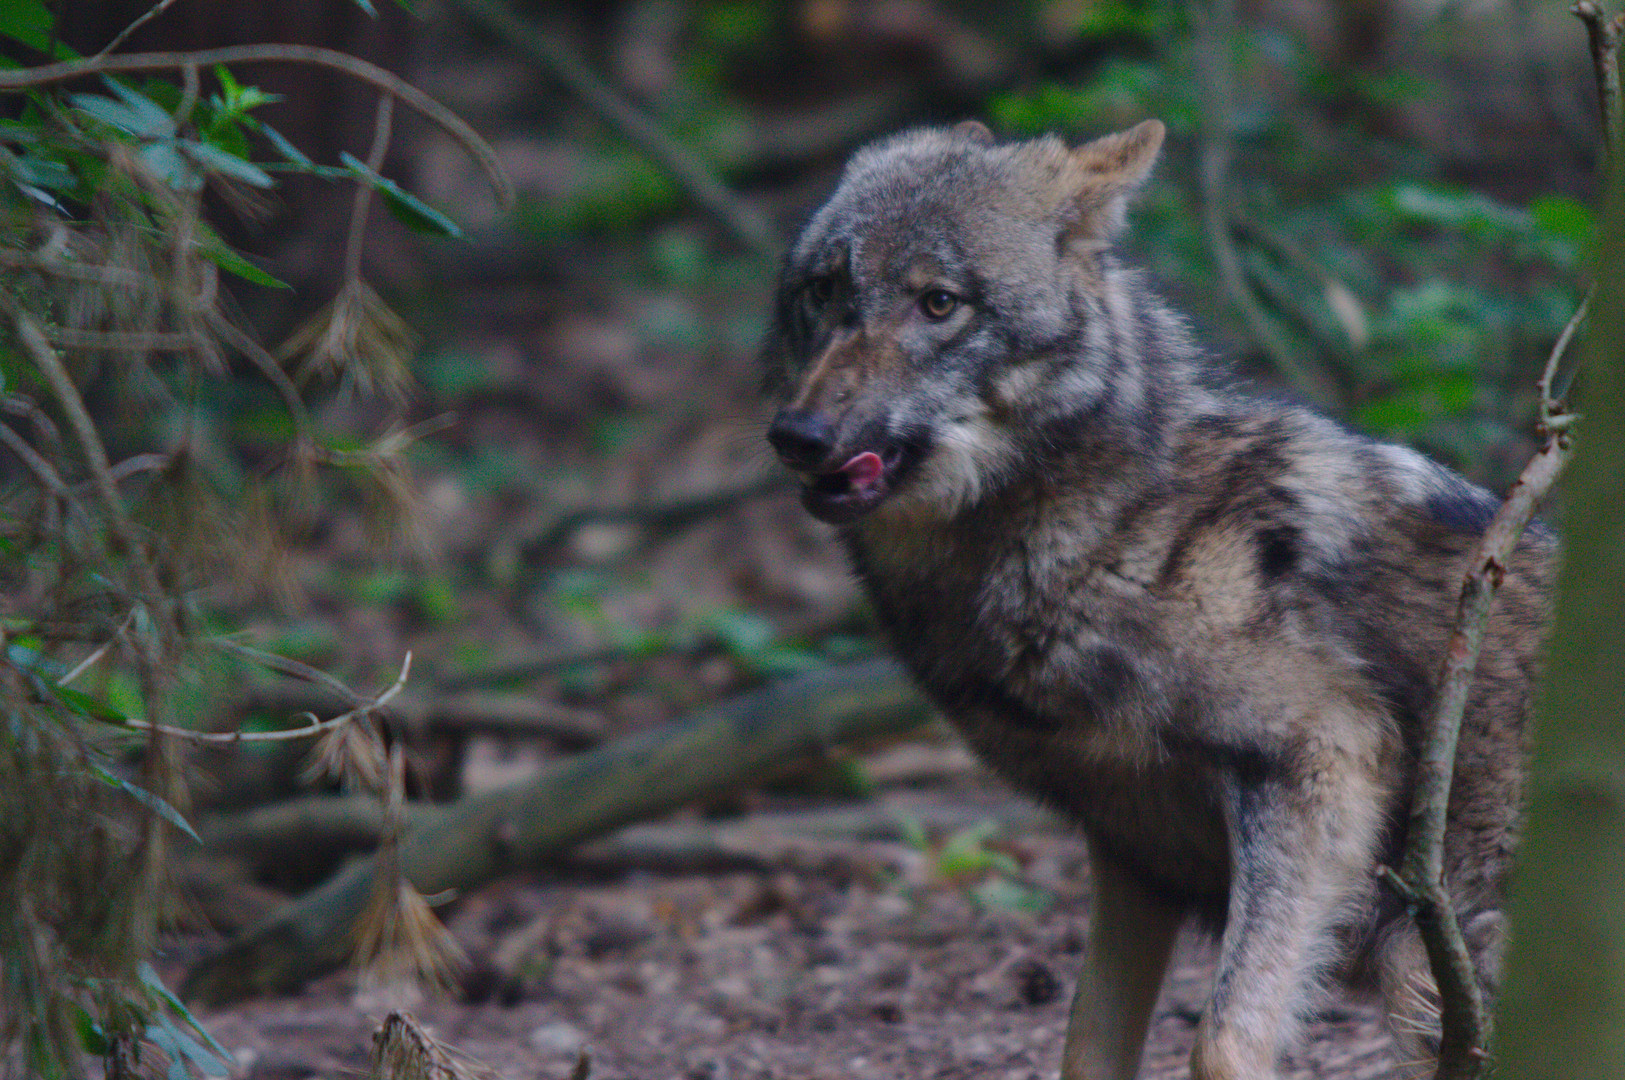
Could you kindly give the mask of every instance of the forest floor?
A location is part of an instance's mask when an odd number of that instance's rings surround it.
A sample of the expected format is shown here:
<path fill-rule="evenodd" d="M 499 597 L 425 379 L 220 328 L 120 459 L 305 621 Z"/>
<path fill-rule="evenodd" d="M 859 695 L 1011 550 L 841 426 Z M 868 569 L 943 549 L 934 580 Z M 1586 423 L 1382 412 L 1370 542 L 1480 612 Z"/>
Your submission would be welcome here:
<path fill-rule="evenodd" d="M 292 996 L 202 1012 L 204 1025 L 235 1057 L 245 1080 L 336 1078 L 366 1073 L 375 1028 L 389 1008 L 403 1004 L 437 1040 L 509 1079 L 565 1080 L 583 1053 L 598 1080 L 918 1080 L 959 1077 L 1035 1080 L 1057 1077 L 1068 1006 L 1085 939 L 1090 879 L 1079 837 L 986 777 L 957 745 L 918 742 L 881 753 L 880 764 L 923 752 L 950 764 L 928 783 L 887 788 L 862 803 L 761 809 L 723 824 L 734 837 L 728 857 L 687 856 L 655 842 L 661 834 L 700 835 L 710 825 L 693 816 L 677 824 L 642 826 L 580 853 L 570 866 L 481 889 L 454 904 L 447 921 L 470 957 L 460 993 L 401 1001 L 360 989 L 353 973 L 333 975 Z M 1298 1080 L 1404 1076 L 1373 1004 L 1335 999 L 1314 1018 L 1280 1074 Z M 1183 942 L 1154 1021 L 1143 1077 L 1182 1077 L 1211 972 L 1212 945 L 1193 937 Z M 902 818 L 920 823 L 931 843 L 886 838 L 885 823 Z"/>

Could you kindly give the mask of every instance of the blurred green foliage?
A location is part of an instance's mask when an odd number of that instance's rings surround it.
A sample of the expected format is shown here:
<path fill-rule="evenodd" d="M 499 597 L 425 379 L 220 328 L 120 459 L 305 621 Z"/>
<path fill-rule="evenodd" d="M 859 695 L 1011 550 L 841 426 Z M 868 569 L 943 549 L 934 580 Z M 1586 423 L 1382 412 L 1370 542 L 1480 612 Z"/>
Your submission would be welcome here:
<path fill-rule="evenodd" d="M 1337 67 L 1272 26 L 1238 32 L 1230 44 L 1239 85 L 1237 113 L 1223 119 L 1237 155 L 1230 184 L 1248 277 L 1299 353 L 1332 371 L 1345 391 L 1342 410 L 1355 425 L 1375 435 L 1414 443 L 1483 481 L 1504 484 L 1506 464 L 1486 465 L 1486 452 L 1514 441 L 1533 419 L 1533 382 L 1549 347 L 1578 305 L 1581 262 L 1596 227 L 1588 208 L 1571 199 L 1544 193 L 1517 207 L 1435 177 L 1440 168 L 1428 146 L 1400 145 L 1365 128 L 1371 114 L 1428 101 L 1439 92 L 1431 81 L 1407 70 L 1381 74 Z M 1162 118 L 1175 136 L 1166 165 L 1134 216 L 1128 241 L 1199 320 L 1245 339 L 1221 294 L 1205 285 L 1217 277 L 1202 229 L 1194 179 L 1203 119 L 1200 82 L 1190 77 L 1200 45 L 1183 4 L 1112 0 L 1088 6 L 1079 33 L 1114 43 L 1112 51 L 1079 80 L 1039 80 L 992 94 L 987 111 L 1003 132 L 1024 137 L 1054 130 L 1077 140 L 1150 116 Z"/>

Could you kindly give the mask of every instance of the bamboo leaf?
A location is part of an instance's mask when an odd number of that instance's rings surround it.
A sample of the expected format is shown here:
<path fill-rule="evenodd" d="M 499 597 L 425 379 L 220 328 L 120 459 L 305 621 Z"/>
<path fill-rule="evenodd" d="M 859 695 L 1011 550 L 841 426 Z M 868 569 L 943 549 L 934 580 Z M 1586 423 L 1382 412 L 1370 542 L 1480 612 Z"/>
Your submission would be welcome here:
<path fill-rule="evenodd" d="M 102 766 L 91 762 L 88 769 L 92 774 L 110 786 L 118 788 L 202 845 L 201 839 L 192 827 L 176 809 L 164 799 L 118 776 Z"/>
<path fill-rule="evenodd" d="M 253 163 L 212 144 L 190 140 L 182 140 L 178 144 L 182 152 L 207 168 L 213 169 L 255 187 L 264 188 L 275 187 L 275 182 L 272 177 Z"/>
<path fill-rule="evenodd" d="M 396 218 L 418 233 L 458 238 L 463 235 L 462 229 L 443 213 L 402 189 L 394 182 L 380 175 L 349 153 L 341 153 L 341 159 L 358 181 L 367 184 L 380 194 Z"/>

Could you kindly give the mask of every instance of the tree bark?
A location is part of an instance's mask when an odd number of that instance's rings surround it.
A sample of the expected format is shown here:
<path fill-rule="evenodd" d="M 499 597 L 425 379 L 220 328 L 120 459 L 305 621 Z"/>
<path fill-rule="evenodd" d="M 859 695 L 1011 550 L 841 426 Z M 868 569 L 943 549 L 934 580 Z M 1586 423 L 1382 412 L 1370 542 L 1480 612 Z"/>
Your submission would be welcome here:
<path fill-rule="evenodd" d="M 472 888 L 507 873 L 534 866 L 581 841 L 715 793 L 756 782 L 849 741 L 893 736 L 924 722 L 930 711 L 894 662 L 877 660 L 788 679 L 661 728 L 626 738 L 565 762 L 536 778 L 456 804 L 434 819 L 413 827 L 401 841 L 398 859 L 407 878 L 425 895 Z M 182 993 L 197 1000 L 219 1004 L 260 993 L 286 992 L 343 964 L 349 956 L 354 923 L 372 889 L 373 861 L 359 858 L 325 883 L 197 964 L 188 975 Z"/>
<path fill-rule="evenodd" d="M 1535 739 L 1527 826 L 1510 904 L 1511 942 L 1501 1016 L 1497 1076 L 1508 1080 L 1625 1078 L 1625 726 L 1625 664 L 1625 518 L 1625 189 L 1617 165 L 1598 265 L 1598 279 L 1583 372 L 1584 435 L 1566 484 L 1565 551 L 1545 689 Z"/>

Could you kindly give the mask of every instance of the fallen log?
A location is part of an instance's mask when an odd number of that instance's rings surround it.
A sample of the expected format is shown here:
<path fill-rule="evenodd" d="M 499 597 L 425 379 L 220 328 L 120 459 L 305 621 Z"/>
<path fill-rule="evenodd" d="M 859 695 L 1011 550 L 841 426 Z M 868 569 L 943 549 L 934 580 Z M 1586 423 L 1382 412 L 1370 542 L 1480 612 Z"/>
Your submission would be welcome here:
<path fill-rule="evenodd" d="M 529 780 L 451 805 L 434 819 L 415 824 L 400 841 L 399 858 L 404 875 L 425 895 L 472 888 L 517 870 L 533 867 L 583 841 L 703 798 L 766 779 L 847 742 L 888 737 L 920 725 L 931 712 L 894 662 L 875 660 L 784 680 L 663 727 L 613 742 L 564 762 Z M 219 1004 L 258 994 L 288 992 L 346 962 L 351 950 L 354 925 L 373 887 L 374 862 L 366 858 L 353 860 L 335 876 L 194 965 L 181 988 L 187 998 Z"/>
<path fill-rule="evenodd" d="M 743 819 L 724 821 L 669 821 L 632 824 L 562 854 L 559 865 L 602 872 L 649 870 L 665 873 L 702 873 L 734 870 L 820 872 L 851 876 L 849 868 L 871 860 L 867 845 L 907 840 L 906 821 L 931 834 L 949 834 L 979 825 L 996 824 L 1002 831 L 1027 832 L 1053 825 L 1055 818 L 1023 799 L 995 807 L 909 800 L 893 795 L 861 804 L 793 811 L 753 812 Z M 294 861 L 317 864 L 325 877 L 345 858 L 376 848 L 384 834 L 384 812 L 377 799 L 367 795 L 315 795 L 204 821 L 197 826 L 206 860 L 224 861 L 253 876 L 272 873 Z M 410 830 L 441 819 L 456 807 L 406 802 L 401 811 Z"/>

